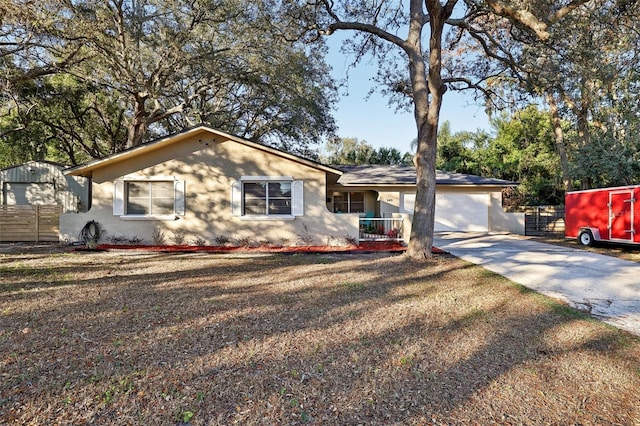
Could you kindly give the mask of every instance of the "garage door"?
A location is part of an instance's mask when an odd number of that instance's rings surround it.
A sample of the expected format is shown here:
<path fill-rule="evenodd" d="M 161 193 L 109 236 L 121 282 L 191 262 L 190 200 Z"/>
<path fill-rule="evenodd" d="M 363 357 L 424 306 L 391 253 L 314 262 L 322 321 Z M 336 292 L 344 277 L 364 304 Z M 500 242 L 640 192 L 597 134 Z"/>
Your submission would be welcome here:
<path fill-rule="evenodd" d="M 487 232 L 489 227 L 489 216 L 490 194 L 441 193 L 436 193 L 436 214 L 434 228 L 435 232 L 456 231 Z M 415 194 L 405 193 L 401 197 L 401 211 L 411 213 L 413 213 L 413 207 L 415 199 Z"/>
<path fill-rule="evenodd" d="M 436 193 L 436 207 L 435 232 L 448 231 L 462 231 L 487 232 L 489 225 L 489 212 L 490 198 L 489 194 L 482 194 Z"/>

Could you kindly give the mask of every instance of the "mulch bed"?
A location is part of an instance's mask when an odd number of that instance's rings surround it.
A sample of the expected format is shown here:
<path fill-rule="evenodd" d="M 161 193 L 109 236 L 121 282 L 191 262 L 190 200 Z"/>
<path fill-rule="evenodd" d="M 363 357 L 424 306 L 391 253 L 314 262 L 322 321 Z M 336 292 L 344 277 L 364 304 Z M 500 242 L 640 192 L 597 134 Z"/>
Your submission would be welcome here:
<path fill-rule="evenodd" d="M 222 253 L 236 252 L 239 253 L 251 252 L 266 253 L 305 253 L 309 254 L 316 253 L 356 253 L 379 252 L 396 252 L 400 253 L 406 251 L 406 246 L 399 242 L 395 241 L 384 241 L 380 242 L 363 242 L 356 246 L 352 245 L 346 246 L 234 246 L 205 246 L 183 245 L 132 245 L 100 244 L 94 249 L 88 249 L 84 247 L 77 247 L 73 251 L 96 251 L 119 250 L 141 250 L 161 252 L 199 252 Z M 437 254 L 447 253 L 436 247 L 432 247 L 432 253 Z"/>

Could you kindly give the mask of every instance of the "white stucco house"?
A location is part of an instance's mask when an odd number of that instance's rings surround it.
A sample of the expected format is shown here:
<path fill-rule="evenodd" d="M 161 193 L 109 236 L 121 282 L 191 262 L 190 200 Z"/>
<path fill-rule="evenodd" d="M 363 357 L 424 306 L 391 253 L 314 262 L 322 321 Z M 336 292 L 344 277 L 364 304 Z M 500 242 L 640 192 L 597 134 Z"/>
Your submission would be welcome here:
<path fill-rule="evenodd" d="M 150 243 L 154 231 L 196 236 L 210 246 L 224 238 L 259 241 L 287 245 L 304 241 L 308 244 L 324 245 L 341 240 L 391 238 L 408 242 L 415 197 L 415 169 L 404 166 L 334 166 L 322 164 L 204 126 L 199 126 L 65 171 L 66 175 L 91 179 L 90 204 L 86 211 L 68 212 L 61 216 L 61 238 L 73 242 L 86 222 L 95 220 L 111 235 L 135 237 Z M 506 213 L 502 207 L 502 188 L 516 184 L 508 181 L 458 174 L 439 172 L 436 184 L 436 231 L 502 231 L 524 233 L 524 218 L 522 214 Z"/>

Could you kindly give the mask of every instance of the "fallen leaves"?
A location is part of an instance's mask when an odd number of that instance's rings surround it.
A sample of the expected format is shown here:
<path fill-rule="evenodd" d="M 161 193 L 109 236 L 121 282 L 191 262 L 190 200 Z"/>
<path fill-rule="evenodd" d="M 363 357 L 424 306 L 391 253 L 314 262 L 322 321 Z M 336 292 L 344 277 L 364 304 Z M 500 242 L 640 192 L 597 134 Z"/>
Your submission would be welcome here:
<path fill-rule="evenodd" d="M 527 423 L 639 423 L 640 349 L 639 339 L 592 320 L 570 315 L 498 276 L 444 254 L 429 263 L 414 264 L 401 255 L 386 253 L 353 254 L 253 255 L 120 251 L 50 255 L 46 253 L 2 254 L 3 274 L 0 304 L 0 422 L 20 424 L 86 423 L 113 424 L 428 424 Z"/>

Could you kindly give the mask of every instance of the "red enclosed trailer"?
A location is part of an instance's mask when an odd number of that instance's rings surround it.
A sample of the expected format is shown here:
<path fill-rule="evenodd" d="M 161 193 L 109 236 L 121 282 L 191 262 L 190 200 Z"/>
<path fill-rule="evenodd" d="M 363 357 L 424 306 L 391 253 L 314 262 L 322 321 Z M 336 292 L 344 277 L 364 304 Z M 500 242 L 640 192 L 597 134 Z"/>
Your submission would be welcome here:
<path fill-rule="evenodd" d="M 570 238 L 577 238 L 582 245 L 590 245 L 596 241 L 605 241 L 632 244 L 640 244 L 640 197 L 640 185 L 628 186 L 568 192 L 565 197 L 565 237 Z"/>

